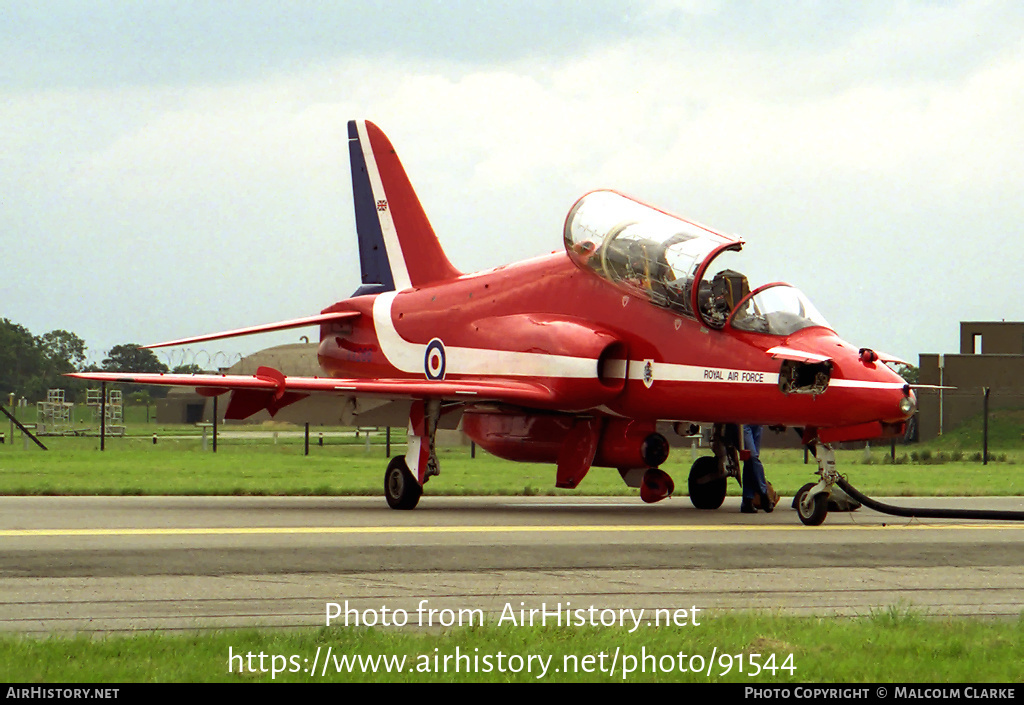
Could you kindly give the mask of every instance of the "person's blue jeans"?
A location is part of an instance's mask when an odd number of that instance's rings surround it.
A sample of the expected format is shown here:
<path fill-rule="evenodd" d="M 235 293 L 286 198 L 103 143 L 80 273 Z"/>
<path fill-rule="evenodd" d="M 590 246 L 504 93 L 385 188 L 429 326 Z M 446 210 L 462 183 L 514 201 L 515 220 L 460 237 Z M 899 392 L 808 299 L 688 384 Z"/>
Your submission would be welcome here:
<path fill-rule="evenodd" d="M 750 452 L 750 457 L 744 461 L 742 473 L 742 498 L 746 501 L 751 501 L 759 494 L 767 495 L 768 491 L 763 465 L 759 459 L 759 451 L 762 431 L 762 427 L 757 425 L 752 426 L 748 425 L 743 427 L 744 441 L 744 448 Z"/>

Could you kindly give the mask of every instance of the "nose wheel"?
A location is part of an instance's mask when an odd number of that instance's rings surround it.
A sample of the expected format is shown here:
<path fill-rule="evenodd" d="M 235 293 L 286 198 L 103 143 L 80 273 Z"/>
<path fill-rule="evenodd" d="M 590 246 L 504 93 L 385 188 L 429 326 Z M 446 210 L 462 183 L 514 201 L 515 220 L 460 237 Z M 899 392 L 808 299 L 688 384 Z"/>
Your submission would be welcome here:
<path fill-rule="evenodd" d="M 810 526 L 817 526 L 822 524 L 827 516 L 829 502 L 835 482 L 840 478 L 835 466 L 835 454 L 833 449 L 829 444 L 808 444 L 818 462 L 819 468 L 817 472 L 821 479 L 816 484 L 806 485 L 799 490 L 794 500 L 794 505 L 802 524 Z"/>
<path fill-rule="evenodd" d="M 822 524 L 827 516 L 829 495 L 823 491 L 810 496 L 809 492 L 814 486 L 806 488 L 802 488 L 795 498 L 794 504 L 801 522 L 809 526 L 817 526 Z"/>

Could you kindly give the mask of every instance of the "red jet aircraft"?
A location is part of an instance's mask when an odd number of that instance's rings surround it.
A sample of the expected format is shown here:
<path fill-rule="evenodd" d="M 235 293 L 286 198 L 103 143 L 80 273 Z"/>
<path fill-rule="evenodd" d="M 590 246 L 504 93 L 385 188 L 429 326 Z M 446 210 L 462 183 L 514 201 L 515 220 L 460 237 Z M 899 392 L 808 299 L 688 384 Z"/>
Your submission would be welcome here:
<path fill-rule="evenodd" d="M 694 507 L 713 510 L 723 504 L 728 476 L 739 477 L 740 435 L 728 426 L 746 424 L 796 428 L 818 457 L 820 481 L 799 496 L 798 512 L 804 524 L 822 523 L 837 474 L 831 443 L 900 435 L 917 404 L 910 386 L 884 363 L 899 360 L 843 342 L 801 291 L 778 281 L 750 290 L 745 276 L 728 268 L 709 275 L 721 254 L 740 250 L 743 242 L 610 190 L 589 192 L 571 206 L 562 231 L 566 250 L 473 274 L 461 274 L 446 257 L 390 141 L 375 124 L 354 120 L 348 126 L 355 209 L 363 284 L 350 298 L 330 306 L 317 316 L 152 345 L 161 347 L 310 325 L 320 325 L 318 360 L 325 377 L 297 377 L 261 367 L 254 376 L 109 373 L 82 373 L 73 376 L 99 381 L 188 386 L 209 397 L 231 392 L 225 418 L 241 419 L 265 409 L 272 413 L 309 395 L 331 395 L 338 399 L 339 418 L 408 426 L 408 451 L 388 464 L 383 488 L 391 508 L 414 509 L 426 482 L 440 471 L 433 438 L 438 427 L 460 427 L 480 447 L 504 459 L 555 464 L 557 487 L 576 488 L 592 466 L 612 467 L 650 503 L 671 495 L 673 482 L 659 467 L 667 458 L 670 445 L 655 425 L 666 420 L 685 430 L 695 423 L 713 424 L 713 455 L 697 459 L 689 472 L 689 494 Z"/>

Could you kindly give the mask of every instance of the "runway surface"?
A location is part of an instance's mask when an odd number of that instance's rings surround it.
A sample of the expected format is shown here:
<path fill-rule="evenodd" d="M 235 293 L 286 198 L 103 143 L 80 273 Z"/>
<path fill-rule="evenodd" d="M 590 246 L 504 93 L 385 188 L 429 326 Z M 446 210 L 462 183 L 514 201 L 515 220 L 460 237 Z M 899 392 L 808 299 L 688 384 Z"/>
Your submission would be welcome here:
<path fill-rule="evenodd" d="M 5 497 L 0 498 L 0 629 L 28 633 L 214 629 L 247 626 L 324 626 L 328 603 L 346 604 L 363 620 L 402 610 L 421 622 L 431 609 L 433 626 L 457 619 L 459 610 L 474 610 L 492 622 L 506 609 L 565 607 L 699 609 L 703 615 L 750 609 L 799 614 L 858 616 L 890 608 L 914 608 L 929 614 L 1016 617 L 1024 610 L 1024 524 L 900 519 L 863 509 L 851 514 L 831 513 L 822 527 L 803 527 L 785 497 L 773 514 L 740 515 L 736 497 L 716 512 L 695 511 L 684 496 L 649 507 L 631 498 L 425 497 L 414 512 L 394 512 L 379 498 Z M 1022 498 L 882 499 L 900 505 L 1024 509 Z"/>

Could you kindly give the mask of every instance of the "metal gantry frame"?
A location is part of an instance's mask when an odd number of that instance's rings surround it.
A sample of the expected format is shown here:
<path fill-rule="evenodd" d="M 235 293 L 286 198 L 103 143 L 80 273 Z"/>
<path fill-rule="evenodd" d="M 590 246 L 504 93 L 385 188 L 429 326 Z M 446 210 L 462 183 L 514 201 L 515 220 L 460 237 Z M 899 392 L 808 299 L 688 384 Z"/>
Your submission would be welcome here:
<path fill-rule="evenodd" d="M 101 428 L 101 435 L 114 435 L 123 436 L 125 432 L 123 409 L 123 392 L 117 389 L 105 390 L 105 383 L 101 389 L 87 389 L 86 394 L 86 404 L 91 408 L 93 421 L 99 421 Z"/>
<path fill-rule="evenodd" d="M 60 435 L 74 433 L 73 426 L 74 421 L 73 414 L 74 403 L 66 402 L 64 389 L 48 389 L 47 394 L 47 400 L 36 402 L 37 421 L 36 429 L 37 435 Z"/>

